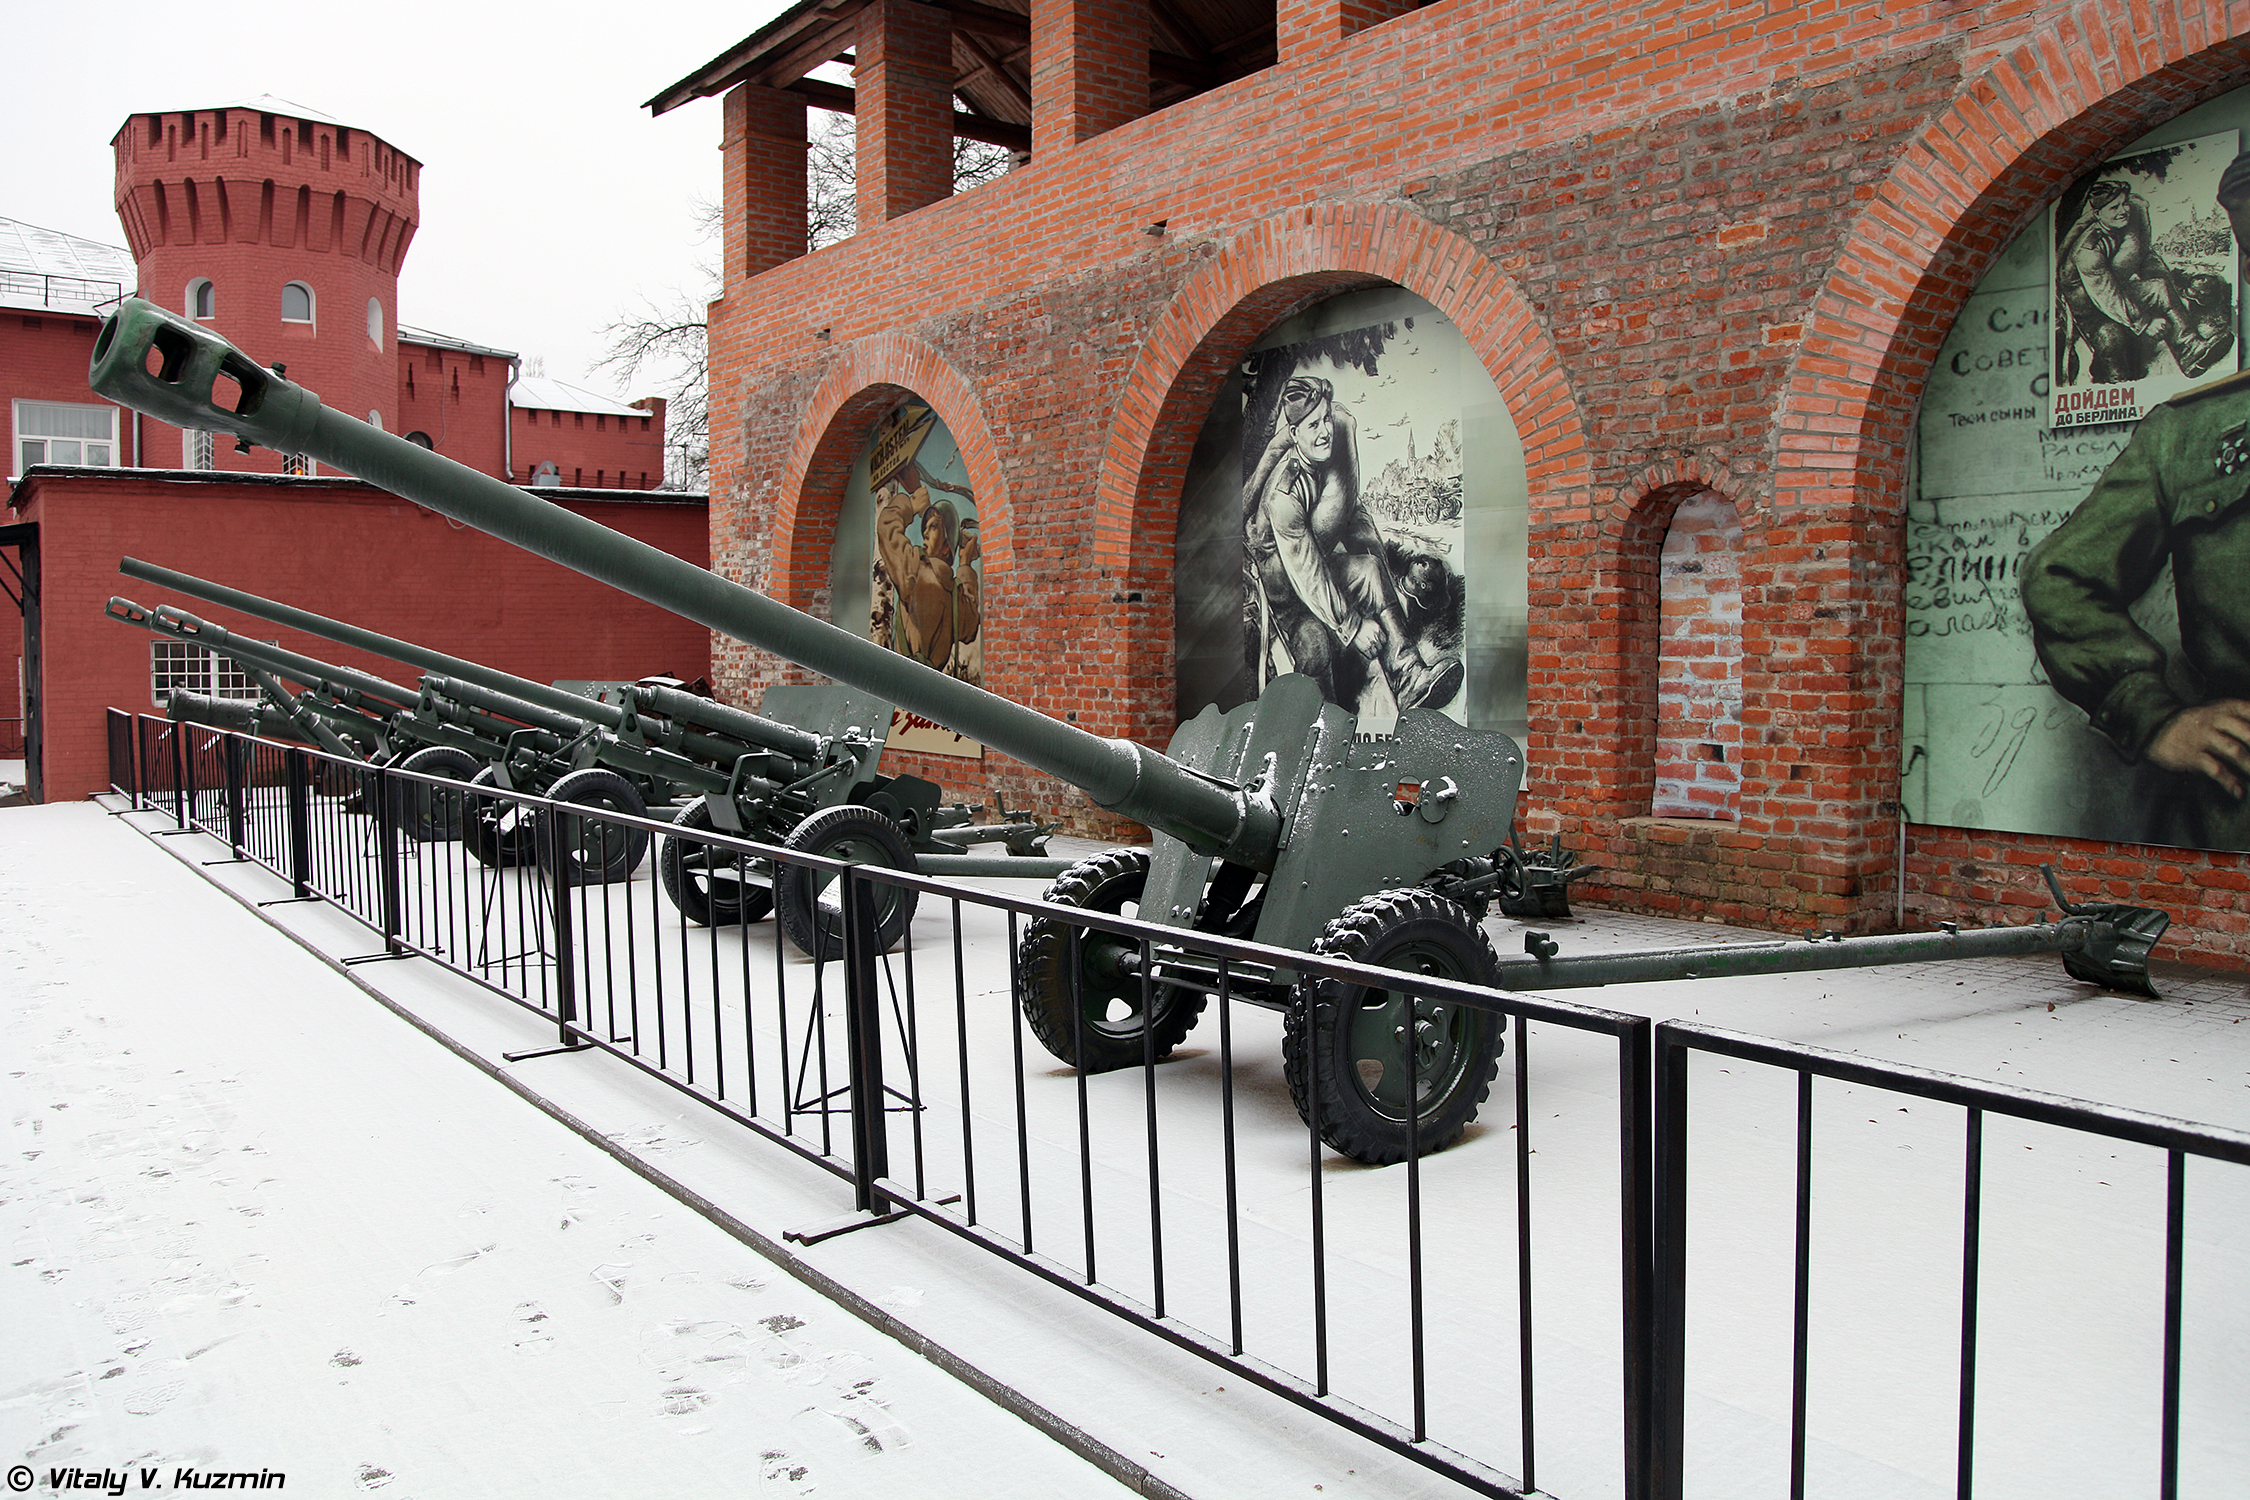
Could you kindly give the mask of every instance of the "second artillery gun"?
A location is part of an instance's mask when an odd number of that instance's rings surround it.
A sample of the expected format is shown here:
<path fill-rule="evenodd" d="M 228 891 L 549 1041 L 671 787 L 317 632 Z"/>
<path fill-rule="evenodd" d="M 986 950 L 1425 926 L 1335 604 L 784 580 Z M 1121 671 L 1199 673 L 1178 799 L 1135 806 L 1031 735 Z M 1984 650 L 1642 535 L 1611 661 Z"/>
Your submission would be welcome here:
<path fill-rule="evenodd" d="M 403 767 L 643 816 L 648 801 L 687 799 L 674 818 L 683 835 L 661 840 L 657 870 L 666 892 L 687 920 L 713 927 L 756 921 L 773 912 L 791 942 L 806 953 L 828 957 L 840 944 L 838 897 L 825 875 L 811 866 L 719 857 L 697 835 L 715 830 L 814 855 L 937 874 L 1050 878 L 1070 864 L 1043 856 L 1049 825 L 1022 817 L 976 824 L 971 807 L 945 804 L 941 787 L 923 778 L 878 770 L 892 705 L 873 694 L 838 685 L 778 685 L 766 690 L 763 713 L 751 713 L 658 682 L 621 683 L 597 700 L 139 559 L 120 562 L 124 575 L 256 618 L 413 666 L 423 673 L 418 714 L 406 728 L 427 738 L 423 724 L 482 729 L 488 753 L 484 767 L 429 758 L 462 742 L 450 738 L 400 763 Z M 480 857 L 517 848 L 510 800 L 471 797 L 465 834 Z M 571 865 L 616 879 L 629 868 L 595 820 L 581 820 Z M 902 935 L 914 910 L 914 891 L 885 886 L 877 930 L 887 947 Z M 287 655 L 200 625 L 214 649 Z M 1006 853 L 990 857 L 963 852 L 979 844 L 1000 844 Z M 366 686 L 348 677 L 334 687 Z"/>
<path fill-rule="evenodd" d="M 1562 957 L 1545 934 L 1527 934 L 1525 957 L 1499 959 L 1479 923 L 1502 884 L 1524 757 L 1506 734 L 1469 730 L 1432 711 L 1402 712 L 1393 735 L 1368 738 L 1304 676 L 1280 677 L 1253 703 L 1205 711 L 1177 731 L 1167 756 L 1126 740 L 1104 739 L 940 674 L 739 585 L 322 406 L 314 395 L 255 364 L 209 330 L 136 299 L 125 302 L 98 335 L 90 380 L 105 397 L 183 427 L 225 431 L 280 451 L 302 453 L 730 636 L 867 691 L 1081 788 L 1096 805 L 1154 830 L 1152 850 L 1116 850 L 1076 865 L 1048 890 L 1050 903 L 1112 913 L 1134 906 L 1144 921 L 1488 987 L 1548 990 L 1658 979 L 1719 977 L 2036 952 L 2060 952 L 2071 975 L 2113 988 L 2151 994 L 2145 960 L 2169 921 L 2155 910 L 2112 905 L 2066 906 L 2063 920 L 2015 928 Z M 1499 1013 L 1396 989 L 1234 963 L 1223 975 L 1189 945 L 1142 944 L 1079 927 L 1062 912 L 1030 922 L 1017 955 L 1017 1000 L 1042 1044 L 1086 1072 L 1133 1064 L 1176 1047 L 1214 992 L 1284 1011 L 1286 1073 L 1297 1108 L 1333 1148 L 1364 1162 L 1394 1162 L 1457 1140 L 1485 1098 L 1503 1046 Z M 222 377 L 235 391 L 232 407 L 213 400 Z"/>

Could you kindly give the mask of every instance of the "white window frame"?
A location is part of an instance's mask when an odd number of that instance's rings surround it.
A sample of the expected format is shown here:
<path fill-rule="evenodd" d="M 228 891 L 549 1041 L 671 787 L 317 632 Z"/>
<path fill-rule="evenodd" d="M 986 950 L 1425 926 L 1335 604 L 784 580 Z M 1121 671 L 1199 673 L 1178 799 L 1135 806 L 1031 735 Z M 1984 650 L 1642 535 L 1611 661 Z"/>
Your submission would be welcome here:
<path fill-rule="evenodd" d="M 215 285 L 208 277 L 197 277 L 189 282 L 183 304 L 190 320 L 207 321 L 215 318 Z M 208 294 L 210 299 L 210 311 L 197 311 L 197 301 L 199 294 Z"/>
<path fill-rule="evenodd" d="M 298 280 L 293 280 L 285 284 L 282 293 L 282 322 L 317 325 L 317 297 L 309 284 Z M 292 318 L 287 311 L 287 295 L 290 288 L 302 290 L 306 299 L 307 315 L 302 318 Z"/>
<path fill-rule="evenodd" d="M 216 470 L 216 434 L 210 430 L 196 429 L 183 429 L 183 466 L 190 470 Z"/>
<path fill-rule="evenodd" d="M 198 644 L 170 639 L 151 640 L 151 701 L 159 711 L 169 711 L 169 693 L 177 689 L 231 701 L 257 701 L 263 694 L 241 665 Z"/>
<path fill-rule="evenodd" d="M 34 463 L 44 463 L 98 467 L 118 467 L 118 435 L 121 429 L 120 409 L 113 404 L 42 401 L 24 398 L 11 402 L 10 472 L 17 475 Z M 54 408 L 81 413 L 100 413 L 106 416 L 110 435 L 105 439 L 41 430 L 27 432 L 27 409 Z M 55 444 L 68 444 L 78 450 L 74 457 L 56 457 L 53 449 Z M 27 452 L 27 443 L 41 445 L 37 456 Z M 91 459 L 85 450 L 97 447 L 102 456 Z"/>

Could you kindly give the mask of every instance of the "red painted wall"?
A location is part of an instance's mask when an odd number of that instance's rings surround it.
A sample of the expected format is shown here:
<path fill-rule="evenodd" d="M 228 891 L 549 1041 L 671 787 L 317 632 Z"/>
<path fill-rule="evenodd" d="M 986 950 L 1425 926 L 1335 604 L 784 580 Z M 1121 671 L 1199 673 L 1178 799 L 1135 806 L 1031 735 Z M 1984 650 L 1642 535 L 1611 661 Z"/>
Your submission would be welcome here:
<path fill-rule="evenodd" d="M 398 273 L 418 223 L 419 165 L 366 131 L 244 109 L 133 115 L 113 139 L 118 213 L 136 261 L 143 296 L 184 313 L 191 283 L 208 278 L 215 294 L 210 326 L 263 363 L 282 362 L 293 380 L 316 392 L 329 407 L 365 421 L 377 412 L 387 428 L 396 429 Z M 217 467 L 236 472 L 280 473 L 281 456 L 260 450 L 241 455 L 222 442 Z M 300 282 L 312 292 L 311 320 L 284 319 L 284 286 Z M 184 463 L 175 431 L 162 451 L 152 442 L 150 462 Z"/>
<path fill-rule="evenodd" d="M 485 473 L 507 478 L 505 453 L 506 393 L 513 360 L 401 339 L 397 350 L 396 418 L 387 429 L 400 435 L 420 430 L 430 438 L 435 451 Z"/>
<path fill-rule="evenodd" d="M 137 557 L 542 681 L 564 678 L 629 678 L 660 671 L 692 679 L 708 670 L 708 633 L 686 621 L 354 480 L 272 481 L 126 470 L 111 474 L 37 474 L 17 486 L 15 520 L 39 523 L 43 572 L 47 799 L 91 795 L 107 784 L 104 710 L 110 706 L 149 711 L 150 634 L 102 618 L 105 601 L 118 594 L 144 604 L 169 603 L 307 654 L 411 684 L 415 675 L 398 665 L 175 597 L 117 573 L 120 557 Z M 699 500 L 604 501 L 571 497 L 563 506 L 700 565 L 707 561 L 707 518 Z"/>
<path fill-rule="evenodd" d="M 32 313 L 0 308 L 0 418 L 10 447 L 0 466 L 10 476 L 20 471 L 20 454 L 14 439 L 13 400 L 24 399 L 82 405 L 107 405 L 87 387 L 87 374 L 98 318 L 50 312 Z M 119 446 L 114 459 L 121 464 L 133 461 L 134 414 L 121 409 L 116 420 Z M 158 424 L 143 423 L 168 433 L 175 431 Z"/>
<path fill-rule="evenodd" d="M 542 461 L 556 464 L 559 485 L 568 488 L 653 489 L 664 482 L 664 401 L 660 398 L 646 398 L 633 404 L 647 407 L 648 416 L 626 417 L 594 413 L 519 408 L 513 412 L 513 480 L 528 484 Z"/>

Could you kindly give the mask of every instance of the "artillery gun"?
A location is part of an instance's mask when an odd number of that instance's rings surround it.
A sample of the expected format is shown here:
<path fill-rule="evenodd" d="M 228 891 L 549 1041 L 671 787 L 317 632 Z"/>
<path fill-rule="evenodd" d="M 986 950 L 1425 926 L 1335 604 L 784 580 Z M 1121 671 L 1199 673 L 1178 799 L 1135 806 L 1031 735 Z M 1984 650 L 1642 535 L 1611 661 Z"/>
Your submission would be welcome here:
<path fill-rule="evenodd" d="M 257 366 L 209 330 L 131 299 L 100 330 L 90 380 L 105 397 L 184 427 L 224 431 L 280 451 L 302 453 L 728 635 L 870 692 L 1081 788 L 1095 805 L 1152 828 L 1154 848 L 1100 854 L 1059 877 L 1047 895 L 1057 905 L 1116 913 L 1135 906 L 1142 920 L 1487 987 L 1550 990 L 1668 978 L 1702 978 L 2055 951 L 2076 978 L 2151 995 L 2145 960 L 2169 919 L 2147 908 L 2066 905 L 2063 920 L 2014 928 L 1564 957 L 1545 933 L 1526 933 L 1526 956 L 1501 960 L 1479 925 L 1498 886 L 1524 758 L 1505 734 L 1468 730 L 1431 711 L 1407 710 L 1389 737 L 1360 738 L 1355 720 L 1302 676 L 1280 677 L 1256 700 L 1223 712 L 1209 707 L 1177 731 L 1167 755 L 1058 722 L 931 670 L 683 561 L 321 406 L 312 394 Z M 1017 1000 L 1043 1044 L 1087 1072 L 1137 1063 L 1177 1046 L 1214 992 L 1284 1011 L 1286 1074 L 1298 1109 L 1331 1147 L 1364 1162 L 1394 1162 L 1456 1141 L 1483 1102 L 1503 1046 L 1498 1013 L 1390 988 L 1233 964 L 1222 974 L 1187 945 L 1153 945 L 1082 931 L 1062 912 L 1030 922 L 1017 957 Z M 233 387 L 232 405 L 213 399 L 221 379 Z"/>
<path fill-rule="evenodd" d="M 428 686 L 415 689 L 238 635 L 171 606 L 150 609 L 114 596 L 105 611 L 113 619 L 209 649 L 235 663 L 259 687 L 265 701 L 252 705 L 174 694 L 167 707 L 173 718 L 241 731 L 280 728 L 286 737 L 313 743 L 333 754 L 484 787 L 513 772 L 497 784 L 575 804 L 646 816 L 648 796 L 669 797 L 669 786 L 649 778 L 629 779 L 594 765 L 586 746 L 597 730 L 586 721 L 492 694 L 469 706 Z M 393 802 L 409 835 L 422 842 L 461 838 L 477 860 L 496 869 L 522 863 L 534 855 L 535 831 L 515 819 L 515 803 L 474 793 L 450 796 L 418 782 L 396 788 Z M 571 847 L 560 852 L 559 866 L 574 880 L 606 882 L 626 878 L 646 854 L 649 840 L 642 830 L 587 821 L 570 825 Z M 279 679 L 301 683 L 304 691 L 291 696 Z"/>
<path fill-rule="evenodd" d="M 661 789 L 653 800 L 689 799 L 674 818 L 683 834 L 663 839 L 658 852 L 659 881 L 685 918 L 710 927 L 757 921 L 772 911 L 799 950 L 824 956 L 841 943 L 837 894 L 812 867 L 719 856 L 697 835 L 714 830 L 803 852 L 937 874 L 1052 878 L 1070 864 L 1043 856 L 1049 825 L 1002 812 L 999 823 L 976 824 L 969 806 L 942 804 L 943 789 L 922 777 L 881 775 L 877 768 L 892 705 L 871 694 L 835 685 L 779 685 L 767 690 L 764 715 L 736 709 L 654 679 L 617 685 L 593 699 L 138 559 L 125 558 L 120 572 L 176 592 L 421 669 L 424 716 L 452 725 L 479 711 L 537 727 L 484 752 L 486 770 L 468 769 L 478 783 L 538 792 L 555 781 L 540 768 L 567 751 L 576 767 L 598 766 L 636 786 Z M 470 800 L 483 847 L 509 847 L 515 803 L 491 798 Z M 915 892 L 886 885 L 878 929 L 887 945 L 902 935 L 913 914 Z M 579 774 L 568 800 L 587 803 L 594 779 Z M 986 842 L 1004 845 L 1002 857 L 977 857 L 962 850 Z M 424 764 L 410 768 L 451 776 L 456 768 Z"/>

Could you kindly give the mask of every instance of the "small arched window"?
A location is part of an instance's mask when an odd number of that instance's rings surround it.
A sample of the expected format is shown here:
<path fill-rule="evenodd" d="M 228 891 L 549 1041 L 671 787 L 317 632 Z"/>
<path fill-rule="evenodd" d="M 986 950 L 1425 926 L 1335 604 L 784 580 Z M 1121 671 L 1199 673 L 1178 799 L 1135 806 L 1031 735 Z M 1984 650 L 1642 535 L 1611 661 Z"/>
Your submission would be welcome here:
<path fill-rule="evenodd" d="M 370 297 L 367 304 L 367 333 L 371 343 L 380 351 L 384 341 L 384 313 L 379 298 Z"/>
<path fill-rule="evenodd" d="M 185 300 L 190 317 L 199 320 L 206 320 L 215 316 L 215 291 L 213 283 L 207 278 L 197 278 L 189 283 Z"/>
<path fill-rule="evenodd" d="M 314 300 L 312 291 L 306 284 L 292 281 L 283 286 L 281 300 L 281 316 L 284 321 L 310 323 L 314 321 Z"/>

